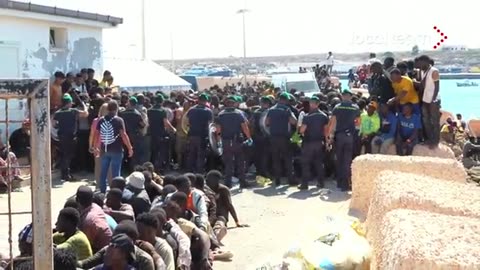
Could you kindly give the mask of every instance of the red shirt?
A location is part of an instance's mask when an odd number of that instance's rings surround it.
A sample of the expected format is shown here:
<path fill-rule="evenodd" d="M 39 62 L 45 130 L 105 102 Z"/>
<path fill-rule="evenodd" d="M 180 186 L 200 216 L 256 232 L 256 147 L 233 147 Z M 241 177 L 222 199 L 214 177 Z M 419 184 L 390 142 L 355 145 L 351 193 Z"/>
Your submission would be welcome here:
<path fill-rule="evenodd" d="M 97 204 L 93 203 L 91 206 L 83 210 L 80 217 L 81 219 L 80 228 L 87 237 L 91 245 L 93 252 L 94 253 L 101 249 L 109 244 L 112 236 L 112 232 L 108 224 L 104 211 Z"/>

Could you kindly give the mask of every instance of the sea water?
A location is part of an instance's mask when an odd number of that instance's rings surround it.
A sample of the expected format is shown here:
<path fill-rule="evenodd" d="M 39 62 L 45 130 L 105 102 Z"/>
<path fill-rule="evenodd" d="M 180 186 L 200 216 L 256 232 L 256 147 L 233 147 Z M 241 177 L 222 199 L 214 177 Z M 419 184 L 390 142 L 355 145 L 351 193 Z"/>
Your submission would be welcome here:
<path fill-rule="evenodd" d="M 440 93 L 441 103 L 442 109 L 449 112 L 453 114 L 459 113 L 463 115 L 463 118 L 467 120 L 480 117 L 480 84 L 480 79 L 476 79 L 468 80 L 470 83 L 474 82 L 479 86 L 463 87 L 458 87 L 456 83 L 462 83 L 466 80 L 444 79 L 440 81 Z M 348 85 L 348 80 L 340 80 L 343 88 Z"/>

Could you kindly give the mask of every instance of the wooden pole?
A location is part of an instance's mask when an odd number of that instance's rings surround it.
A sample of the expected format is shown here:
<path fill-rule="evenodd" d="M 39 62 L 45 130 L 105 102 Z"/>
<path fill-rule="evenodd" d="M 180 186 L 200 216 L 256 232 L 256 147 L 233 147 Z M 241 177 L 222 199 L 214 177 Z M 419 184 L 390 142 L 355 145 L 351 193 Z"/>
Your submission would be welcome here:
<path fill-rule="evenodd" d="M 49 87 L 48 80 L 43 80 L 29 95 L 30 101 L 31 137 L 31 175 L 32 209 L 34 270 L 49 270 L 53 269 L 53 256 L 51 203 L 51 151 L 50 146 L 51 134 L 50 136 Z"/>

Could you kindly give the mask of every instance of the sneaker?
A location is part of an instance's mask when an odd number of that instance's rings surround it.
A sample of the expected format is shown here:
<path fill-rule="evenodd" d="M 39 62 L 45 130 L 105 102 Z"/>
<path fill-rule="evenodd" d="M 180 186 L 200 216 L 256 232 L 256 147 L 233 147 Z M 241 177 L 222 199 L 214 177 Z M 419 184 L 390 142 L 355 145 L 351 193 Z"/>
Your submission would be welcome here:
<path fill-rule="evenodd" d="M 298 189 L 301 190 L 308 190 L 309 188 L 310 187 L 306 184 L 302 184 L 298 186 Z"/>
<path fill-rule="evenodd" d="M 256 176 L 256 182 L 258 185 L 263 187 L 267 185 L 264 177 L 260 176 Z"/>

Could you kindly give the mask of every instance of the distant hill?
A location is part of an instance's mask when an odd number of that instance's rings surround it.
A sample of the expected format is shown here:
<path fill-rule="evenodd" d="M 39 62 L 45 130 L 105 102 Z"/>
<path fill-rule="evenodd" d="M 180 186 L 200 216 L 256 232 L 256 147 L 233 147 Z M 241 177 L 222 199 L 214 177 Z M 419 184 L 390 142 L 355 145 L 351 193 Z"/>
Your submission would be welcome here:
<path fill-rule="evenodd" d="M 377 58 L 382 59 L 389 55 L 393 55 L 396 61 L 411 59 L 422 54 L 426 54 L 432 57 L 435 61 L 436 65 L 457 65 L 469 67 L 474 66 L 480 66 L 480 49 L 471 49 L 467 51 L 444 51 L 440 50 L 428 51 L 420 51 L 415 55 L 413 51 L 393 52 L 377 52 Z M 303 62 L 308 63 L 325 61 L 326 53 L 321 54 L 311 54 L 299 55 L 277 56 L 253 57 L 247 57 L 248 64 L 284 63 L 299 63 Z M 175 65 L 179 66 L 206 63 L 224 64 L 228 65 L 231 64 L 238 65 L 239 58 L 229 57 L 227 58 L 214 58 L 192 59 L 187 59 L 175 60 Z M 342 54 L 333 52 L 336 60 L 352 62 L 362 62 L 368 59 L 369 53 Z M 162 65 L 170 65 L 172 60 L 156 60 L 156 62 Z"/>

